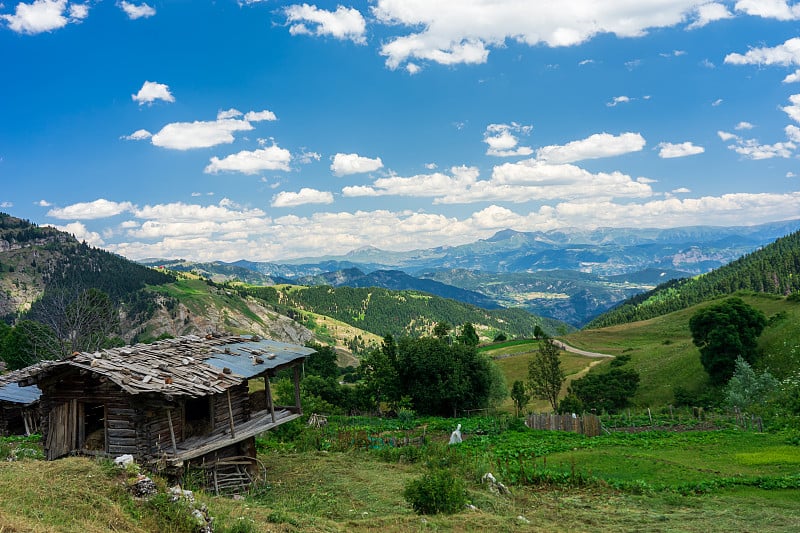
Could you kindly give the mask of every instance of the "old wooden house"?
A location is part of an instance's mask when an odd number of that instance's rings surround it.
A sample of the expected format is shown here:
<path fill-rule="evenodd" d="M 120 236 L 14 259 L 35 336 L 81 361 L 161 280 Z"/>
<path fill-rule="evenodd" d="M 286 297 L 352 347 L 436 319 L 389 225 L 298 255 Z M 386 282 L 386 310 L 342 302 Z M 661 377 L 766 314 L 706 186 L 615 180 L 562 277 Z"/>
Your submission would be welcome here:
<path fill-rule="evenodd" d="M 18 382 L 30 376 L 27 371 L 23 370 L 0 374 L 0 436 L 19 435 L 29 435 L 37 432 L 39 428 L 39 421 L 40 417 L 39 406 L 40 391 L 37 386 L 21 387 Z"/>
<path fill-rule="evenodd" d="M 252 478 L 255 461 L 255 435 L 301 416 L 299 384 L 301 363 L 315 350 L 303 346 L 240 336 L 186 336 L 147 344 L 140 344 L 90 353 L 76 353 L 67 358 L 44 365 L 20 384 L 35 384 L 41 389 L 42 433 L 45 456 L 51 459 L 74 453 L 116 456 L 131 454 L 139 463 L 170 468 L 183 468 L 193 465 L 207 470 L 210 484 L 219 491 L 221 485 L 243 483 Z M 279 370 L 292 369 L 295 393 L 294 406 L 277 406 L 273 404 L 269 379 Z M 263 389 L 251 395 L 249 385 L 252 380 L 263 380 Z"/>

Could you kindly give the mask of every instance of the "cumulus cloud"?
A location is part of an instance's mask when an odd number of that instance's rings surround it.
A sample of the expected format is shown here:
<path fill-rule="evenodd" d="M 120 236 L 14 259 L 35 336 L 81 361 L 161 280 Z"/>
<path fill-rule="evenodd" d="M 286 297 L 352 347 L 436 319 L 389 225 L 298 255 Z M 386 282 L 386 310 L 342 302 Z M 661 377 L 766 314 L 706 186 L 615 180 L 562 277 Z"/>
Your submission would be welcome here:
<path fill-rule="evenodd" d="M 701 5 L 696 8 L 696 18 L 688 27 L 688 29 L 697 29 L 703 27 L 712 22 L 733 17 L 733 15 L 724 4 L 714 2 L 710 2 Z"/>
<path fill-rule="evenodd" d="M 631 98 L 627 96 L 621 95 L 622 96 L 617 96 L 612 98 L 612 100 L 606 103 L 607 108 L 608 107 L 616 107 L 618 104 L 623 103 L 627 103 L 631 101 Z"/>
<path fill-rule="evenodd" d="M 82 223 L 78 221 L 61 226 L 59 225 L 49 225 L 61 231 L 74 235 L 74 236 L 78 241 L 83 241 L 92 246 L 98 247 L 103 246 L 106 244 L 99 233 L 90 230 Z"/>
<path fill-rule="evenodd" d="M 582 0 L 563 0 L 559 2 L 523 2 L 516 0 L 466 0 L 458 2 L 431 2 L 427 0 L 378 0 L 371 12 L 379 22 L 401 28 L 407 28 L 407 33 L 391 38 L 382 45 L 381 51 L 389 68 L 395 69 L 410 61 L 421 60 L 447 65 L 462 63 L 482 63 L 487 60 L 490 48 L 504 47 L 509 39 L 530 46 L 543 44 L 552 47 L 579 45 L 599 34 L 611 33 L 619 37 L 642 37 L 651 29 L 675 26 L 689 20 L 708 22 L 720 17 L 719 11 L 702 7 L 709 4 L 708 0 L 683 0 L 646 5 L 627 2 L 586 2 Z"/>
<path fill-rule="evenodd" d="M 152 134 L 148 131 L 144 129 L 139 129 L 131 134 L 120 137 L 125 140 L 133 140 L 135 141 L 148 139 L 152 137 Z"/>
<path fill-rule="evenodd" d="M 51 207 L 52 205 L 50 202 L 43 199 L 36 202 L 35 206 L 36 205 L 37 205 L 41 207 Z"/>
<path fill-rule="evenodd" d="M 735 10 L 744 12 L 749 15 L 780 20 L 796 20 L 800 18 L 800 5 L 796 4 L 789 7 L 787 0 L 739 0 L 735 5 Z"/>
<path fill-rule="evenodd" d="M 122 1 L 119 5 L 121 9 L 125 12 L 129 19 L 133 20 L 141 18 L 147 18 L 155 15 L 157 11 L 146 3 L 136 4 L 130 3 L 126 1 Z"/>
<path fill-rule="evenodd" d="M 740 121 L 735 127 L 736 130 L 749 130 L 754 128 L 754 125 L 750 123 L 745 121 Z"/>
<path fill-rule="evenodd" d="M 570 142 L 565 145 L 552 145 L 539 148 L 536 152 L 536 160 L 552 163 L 567 163 L 590 159 L 612 157 L 642 150 L 647 143 L 641 134 L 629 132 L 617 136 L 605 133 L 594 134 L 584 139 Z"/>
<path fill-rule="evenodd" d="M 790 105 L 785 106 L 781 108 L 790 118 L 796 122 L 800 122 L 800 94 L 795 94 L 789 96 Z"/>
<path fill-rule="evenodd" d="M 800 38 L 795 37 L 789 39 L 782 44 L 772 47 L 767 47 L 753 48 L 744 54 L 734 53 L 729 54 L 724 58 L 725 63 L 736 65 L 776 65 L 785 66 L 800 65 Z"/>
<path fill-rule="evenodd" d="M 309 188 L 303 188 L 298 192 L 281 192 L 274 196 L 271 205 L 273 207 L 294 207 L 306 204 L 329 204 L 333 203 L 333 197 L 332 193 Z"/>
<path fill-rule="evenodd" d="M 689 141 L 677 144 L 663 142 L 658 145 L 659 151 L 658 155 L 662 158 L 679 158 L 699 154 L 705 151 L 703 147 L 694 145 L 693 143 Z"/>
<path fill-rule="evenodd" d="M 352 174 L 372 172 L 383 167 L 382 161 L 380 157 L 376 158 L 372 158 L 364 157 L 354 153 L 350 154 L 336 153 L 329 168 L 335 175 L 339 177 Z"/>
<path fill-rule="evenodd" d="M 795 72 L 788 75 L 781 81 L 784 83 L 795 83 L 799 81 L 800 81 L 800 69 L 796 70 L 795 71 Z"/>
<path fill-rule="evenodd" d="M 793 142 L 779 142 L 772 144 L 761 144 L 755 139 L 740 140 L 735 144 L 728 148 L 743 156 L 748 159 L 755 160 L 770 159 L 778 157 L 783 158 L 788 158 L 792 156 L 796 146 Z"/>
<path fill-rule="evenodd" d="M 89 220 L 111 217 L 134 209 L 133 203 L 127 202 L 115 202 L 100 198 L 91 202 L 76 203 L 62 208 L 54 208 L 48 211 L 47 215 L 55 218 L 62 219 Z"/>
<path fill-rule="evenodd" d="M 352 186 L 343 188 L 342 193 L 344 197 L 371 196 L 384 196 L 388 195 L 412 197 L 442 197 L 455 190 L 461 190 L 469 187 L 475 183 L 479 173 L 477 167 L 452 167 L 450 175 L 440 172 L 416 175 L 409 177 L 394 176 L 376 179 L 371 186 Z"/>
<path fill-rule="evenodd" d="M 252 151 L 241 151 L 221 159 L 215 156 L 210 159 L 210 163 L 206 167 L 204 172 L 209 173 L 217 173 L 221 171 L 238 172 L 251 175 L 266 170 L 275 170 L 290 171 L 289 164 L 291 160 L 291 153 L 287 150 L 274 145 L 269 147 Z"/>
<path fill-rule="evenodd" d="M 132 95 L 133 100 L 139 103 L 139 105 L 150 104 L 157 100 L 161 100 L 167 102 L 174 102 L 175 98 L 171 93 L 168 86 L 157 82 L 145 81 L 142 87 L 137 93 Z"/>
<path fill-rule="evenodd" d="M 158 132 L 152 136 L 151 141 L 153 145 L 170 149 L 183 150 L 212 147 L 221 144 L 231 144 L 234 140 L 233 132 L 253 130 L 253 126 L 248 121 L 236 119 L 219 119 L 215 121 L 178 122 L 167 124 Z"/>
<path fill-rule="evenodd" d="M 273 121 L 278 120 L 274 112 L 267 110 L 257 112 L 253 111 L 248 112 L 244 115 L 244 119 L 250 122 L 269 121 Z"/>
<path fill-rule="evenodd" d="M 525 146 L 518 146 L 519 142 L 517 135 L 528 135 L 533 127 L 529 125 L 521 125 L 515 122 L 508 124 L 492 124 L 488 125 L 484 134 L 484 138 L 483 142 L 488 144 L 487 155 L 499 157 L 522 156 L 526 156 L 532 154 L 532 148 Z"/>
<path fill-rule="evenodd" d="M 308 4 L 287 6 L 284 11 L 289 25 L 289 30 L 292 35 L 304 35 L 329 36 L 342 40 L 349 40 L 361 44 L 365 43 L 366 21 L 357 9 L 349 8 L 339 5 L 335 11 L 327 11 Z"/>
<path fill-rule="evenodd" d="M 719 130 L 717 134 L 723 142 L 727 142 L 731 140 L 738 139 L 740 138 L 737 135 L 727 132 Z"/>
<path fill-rule="evenodd" d="M 0 15 L 0 19 L 5 20 L 9 28 L 13 31 L 21 34 L 32 35 L 59 29 L 70 23 L 78 23 L 87 17 L 89 8 L 87 4 L 68 3 L 67 0 L 36 0 L 30 4 L 21 2 L 17 4 L 13 15 L 6 14 Z"/>

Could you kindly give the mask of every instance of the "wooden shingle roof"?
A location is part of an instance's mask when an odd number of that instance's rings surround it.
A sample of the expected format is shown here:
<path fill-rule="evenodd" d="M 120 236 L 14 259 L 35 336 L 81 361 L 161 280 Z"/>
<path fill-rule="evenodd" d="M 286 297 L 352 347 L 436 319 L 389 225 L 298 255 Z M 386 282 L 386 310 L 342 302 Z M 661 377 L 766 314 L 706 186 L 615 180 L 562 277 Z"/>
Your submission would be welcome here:
<path fill-rule="evenodd" d="M 307 347 L 263 339 L 238 336 L 214 336 L 200 337 L 191 335 L 144 344 L 114 348 L 92 353 L 80 352 L 60 360 L 46 363 L 22 384 L 34 383 L 66 366 L 88 371 L 107 378 L 130 394 L 155 393 L 176 396 L 200 397 L 222 392 L 250 378 L 296 364 L 315 351 Z"/>

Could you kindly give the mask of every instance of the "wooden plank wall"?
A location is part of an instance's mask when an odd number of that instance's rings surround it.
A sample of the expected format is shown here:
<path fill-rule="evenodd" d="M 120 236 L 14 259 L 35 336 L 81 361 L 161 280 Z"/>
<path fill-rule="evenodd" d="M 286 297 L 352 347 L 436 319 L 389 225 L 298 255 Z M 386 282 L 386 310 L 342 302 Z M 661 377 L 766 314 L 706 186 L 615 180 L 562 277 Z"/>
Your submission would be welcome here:
<path fill-rule="evenodd" d="M 549 414 L 529 414 L 526 420 L 526 425 L 532 429 L 543 430 L 554 430 L 567 431 L 579 433 L 589 436 L 598 436 L 601 431 L 601 426 L 599 417 L 592 414 L 585 414 L 581 416 Z"/>

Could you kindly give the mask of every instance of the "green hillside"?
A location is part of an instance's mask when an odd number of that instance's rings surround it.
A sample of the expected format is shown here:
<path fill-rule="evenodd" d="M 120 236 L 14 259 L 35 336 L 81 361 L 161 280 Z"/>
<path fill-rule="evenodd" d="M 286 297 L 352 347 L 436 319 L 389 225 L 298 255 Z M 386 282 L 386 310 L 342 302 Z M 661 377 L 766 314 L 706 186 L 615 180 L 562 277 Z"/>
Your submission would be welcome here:
<path fill-rule="evenodd" d="M 310 287 L 281 285 L 269 287 L 258 287 L 237 285 L 232 287 L 243 296 L 253 297 L 271 305 L 291 316 L 304 313 L 323 315 L 378 335 L 411 336 L 429 335 L 437 322 L 445 322 L 453 326 L 459 326 L 468 322 L 473 324 L 482 338 L 490 340 L 500 332 L 509 337 L 532 337 L 537 325 L 552 335 L 568 326 L 557 321 L 536 316 L 521 309 L 486 310 L 467 304 L 417 291 L 408 290 L 396 291 L 376 287 L 366 288 L 315 286 Z"/>
<path fill-rule="evenodd" d="M 688 324 L 690 317 L 700 308 L 718 302 L 725 297 L 720 297 L 681 310 L 646 320 L 594 329 L 587 329 L 567 335 L 564 340 L 577 348 L 616 355 L 626 354 L 631 356 L 631 364 L 640 374 L 641 380 L 639 389 L 634 399 L 635 404 L 642 407 L 655 407 L 673 404 L 675 388 L 680 387 L 691 393 L 702 394 L 708 386 L 708 378 L 700 362 L 699 349 L 693 344 Z M 796 328 L 800 320 L 800 302 L 769 293 L 735 293 L 752 306 L 762 311 L 771 320 L 759 339 L 759 348 L 763 351 L 763 355 L 756 367 L 766 369 L 779 379 L 783 379 L 800 369 L 800 329 Z"/>
<path fill-rule="evenodd" d="M 598 317 L 588 324 L 586 328 L 596 328 L 648 319 L 686 308 L 710 299 L 742 290 L 786 296 L 800 290 L 800 232 L 795 232 L 707 274 L 688 279 L 674 280 L 661 285 L 650 291 L 629 299 L 608 312 Z"/>

